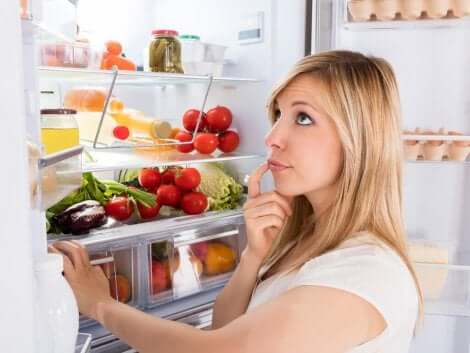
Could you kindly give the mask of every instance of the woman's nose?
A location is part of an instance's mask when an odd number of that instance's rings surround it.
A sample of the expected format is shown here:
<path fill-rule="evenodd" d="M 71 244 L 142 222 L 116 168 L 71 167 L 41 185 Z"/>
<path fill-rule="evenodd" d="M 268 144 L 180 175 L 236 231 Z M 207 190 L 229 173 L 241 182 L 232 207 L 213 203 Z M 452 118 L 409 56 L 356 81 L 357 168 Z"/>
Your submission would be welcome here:
<path fill-rule="evenodd" d="M 281 149 L 285 149 L 286 145 L 286 137 L 282 128 L 281 127 L 280 121 L 276 122 L 268 133 L 265 138 L 265 142 L 266 146 L 270 148 Z"/>

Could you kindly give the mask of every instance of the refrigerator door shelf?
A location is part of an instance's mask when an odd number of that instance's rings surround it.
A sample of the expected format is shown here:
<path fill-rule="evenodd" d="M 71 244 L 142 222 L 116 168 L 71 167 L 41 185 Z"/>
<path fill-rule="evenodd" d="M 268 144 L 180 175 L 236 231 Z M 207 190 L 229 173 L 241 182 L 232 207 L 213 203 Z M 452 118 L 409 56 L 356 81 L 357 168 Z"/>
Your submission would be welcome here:
<path fill-rule="evenodd" d="M 356 32 L 375 30 L 430 30 L 456 28 L 466 28 L 470 27 L 470 20 L 467 18 L 460 18 L 456 19 L 452 18 L 448 19 L 419 20 L 405 21 L 379 21 L 357 22 L 347 22 L 343 24 L 343 28 L 350 31 L 358 31 Z"/>
<path fill-rule="evenodd" d="M 425 314 L 431 315 L 458 316 L 470 317 L 470 266 L 426 263 L 415 263 L 416 270 L 424 296 L 424 308 Z"/>

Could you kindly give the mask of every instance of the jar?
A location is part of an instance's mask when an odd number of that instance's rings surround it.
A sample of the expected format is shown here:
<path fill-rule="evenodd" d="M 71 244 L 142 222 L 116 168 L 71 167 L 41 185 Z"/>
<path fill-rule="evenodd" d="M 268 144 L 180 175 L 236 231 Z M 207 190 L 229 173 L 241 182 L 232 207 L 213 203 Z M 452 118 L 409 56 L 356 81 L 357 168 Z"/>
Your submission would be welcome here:
<path fill-rule="evenodd" d="M 45 150 L 46 155 L 58 152 L 62 150 L 74 147 L 79 145 L 79 131 L 76 119 L 76 111 L 71 109 L 43 109 L 41 112 L 41 137 Z"/>
<path fill-rule="evenodd" d="M 63 259 L 62 255 L 56 254 L 47 254 L 45 258 L 35 262 L 36 296 L 35 305 L 37 334 L 35 335 L 36 345 L 36 352 L 41 353 L 45 353 L 74 352 L 79 326 L 79 314 L 76 300 L 71 288 L 62 274 L 63 270 Z"/>
<path fill-rule="evenodd" d="M 149 53 L 149 61 L 150 71 L 155 72 L 180 73 L 184 73 L 181 60 L 181 44 L 177 37 L 179 32 L 172 30 L 154 30 L 152 33 L 154 38 L 150 44 Z"/>

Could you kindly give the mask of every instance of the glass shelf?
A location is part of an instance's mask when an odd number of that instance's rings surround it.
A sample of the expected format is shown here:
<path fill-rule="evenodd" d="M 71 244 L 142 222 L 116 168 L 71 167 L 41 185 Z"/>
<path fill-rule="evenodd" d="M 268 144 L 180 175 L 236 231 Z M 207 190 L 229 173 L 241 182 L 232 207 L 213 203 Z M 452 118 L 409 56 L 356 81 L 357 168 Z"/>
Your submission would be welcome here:
<path fill-rule="evenodd" d="M 194 83 L 198 83 L 202 84 L 207 83 L 209 76 L 204 76 L 177 74 L 158 73 L 137 71 L 119 71 L 115 85 L 138 86 L 179 85 L 184 85 Z M 108 70 L 94 70 L 66 68 L 48 67 L 40 66 L 38 70 L 41 79 L 45 79 L 53 81 L 94 84 L 99 85 L 110 83 L 114 75 L 114 71 Z M 235 85 L 262 82 L 256 79 L 246 78 L 214 77 L 212 84 Z"/>
<path fill-rule="evenodd" d="M 415 165 L 430 165 L 439 166 L 437 165 L 444 166 L 452 165 L 459 166 L 470 166 L 470 161 L 463 161 L 445 160 L 441 161 L 421 160 L 406 160 L 407 165 L 408 164 Z"/>
<path fill-rule="evenodd" d="M 232 153 L 208 155 L 196 154 L 186 154 L 175 151 L 157 153 L 143 150 L 141 151 L 129 149 L 107 149 L 105 150 L 87 150 L 86 157 L 83 158 L 82 165 L 83 172 L 95 172 L 128 169 L 135 169 L 147 167 L 158 167 L 213 162 L 220 162 L 253 159 L 260 159 L 265 157 L 257 154 L 252 154 Z"/>
<path fill-rule="evenodd" d="M 418 30 L 460 28 L 470 28 L 470 18 L 453 18 L 451 19 L 439 19 L 435 20 L 427 19 L 413 20 L 409 21 L 405 20 L 383 21 L 352 22 L 348 22 L 344 23 L 343 28 L 347 30 L 354 31 L 384 30 Z"/>

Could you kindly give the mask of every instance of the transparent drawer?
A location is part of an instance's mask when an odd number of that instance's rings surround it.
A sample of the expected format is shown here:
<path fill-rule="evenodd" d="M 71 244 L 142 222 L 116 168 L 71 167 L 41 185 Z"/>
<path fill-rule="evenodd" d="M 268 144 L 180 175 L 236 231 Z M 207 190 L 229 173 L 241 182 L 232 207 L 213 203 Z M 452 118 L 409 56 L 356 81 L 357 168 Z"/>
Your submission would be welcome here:
<path fill-rule="evenodd" d="M 184 297 L 221 286 L 229 279 L 239 261 L 240 253 L 240 236 L 238 227 L 229 226 L 208 230 L 188 231 L 180 233 L 170 240 L 151 243 L 149 247 L 149 300 L 150 304 L 157 304 L 167 301 Z"/>
<path fill-rule="evenodd" d="M 90 251 L 90 258 L 92 265 L 101 267 L 109 282 L 110 288 L 110 293 L 113 298 L 121 302 L 126 303 L 132 306 L 138 306 L 138 293 L 137 276 L 138 272 L 137 255 L 137 248 L 125 248 L 123 249 L 116 249 L 100 251 Z M 95 322 L 82 315 L 80 317 L 80 326 L 83 327 Z"/>
<path fill-rule="evenodd" d="M 429 314 L 459 316 L 470 316 L 470 266 L 424 263 L 415 263 L 415 267 L 423 294 L 425 305 L 425 313 Z"/>

